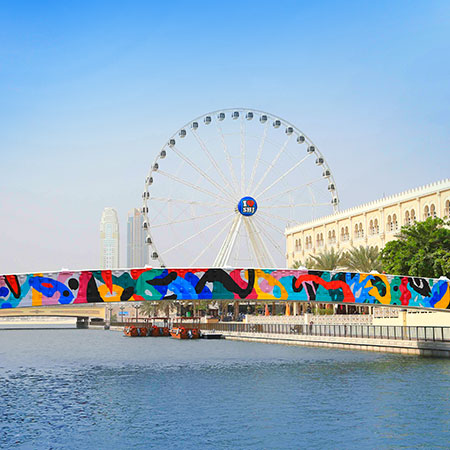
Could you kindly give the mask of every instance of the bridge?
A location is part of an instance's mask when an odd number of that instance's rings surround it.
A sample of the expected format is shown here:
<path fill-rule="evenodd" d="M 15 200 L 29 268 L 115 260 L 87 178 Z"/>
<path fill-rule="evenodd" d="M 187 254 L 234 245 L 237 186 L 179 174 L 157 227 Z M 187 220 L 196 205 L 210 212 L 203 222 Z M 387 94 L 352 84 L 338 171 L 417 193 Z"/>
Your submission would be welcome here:
<path fill-rule="evenodd" d="M 76 323 L 78 328 L 88 328 L 89 320 L 96 319 L 104 320 L 105 311 L 103 306 L 89 305 L 81 305 L 79 306 L 69 305 L 63 306 L 30 307 L 4 308 L 0 308 L 0 318 L 10 318 L 33 317 L 72 317 L 77 319 Z"/>
<path fill-rule="evenodd" d="M 78 306 L 110 302 L 124 302 L 172 300 L 210 300 L 290 302 L 315 302 L 337 304 L 368 304 L 396 308 L 416 308 L 436 311 L 441 310 L 450 312 L 450 287 L 448 279 L 435 279 L 373 273 L 335 272 L 300 269 L 216 268 L 138 268 L 134 269 L 65 271 L 57 272 L 0 275 L 0 308 L 3 312 L 25 308 L 45 308 L 66 305 Z"/>

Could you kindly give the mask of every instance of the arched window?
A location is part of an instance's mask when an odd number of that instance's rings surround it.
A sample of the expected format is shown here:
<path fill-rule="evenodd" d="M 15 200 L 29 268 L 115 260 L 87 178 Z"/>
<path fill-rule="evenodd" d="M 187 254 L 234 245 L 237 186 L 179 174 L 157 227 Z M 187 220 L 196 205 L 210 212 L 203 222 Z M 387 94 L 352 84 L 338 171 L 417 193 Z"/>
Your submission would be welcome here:
<path fill-rule="evenodd" d="M 412 224 L 413 223 L 417 220 L 416 219 L 415 210 L 413 209 L 411 209 L 411 214 L 410 212 Z"/>
<path fill-rule="evenodd" d="M 448 200 L 445 202 L 444 211 L 444 216 L 448 218 L 450 217 L 450 200 Z"/>
<path fill-rule="evenodd" d="M 336 234 L 335 230 L 332 230 L 332 243 L 336 243 Z"/>
<path fill-rule="evenodd" d="M 409 225 L 408 226 L 411 224 L 411 220 L 409 211 L 406 211 L 405 214 L 405 225 Z"/>
<path fill-rule="evenodd" d="M 389 215 L 387 219 L 387 231 L 391 231 L 393 230 L 392 219 L 391 215 Z"/>
<path fill-rule="evenodd" d="M 396 214 L 393 214 L 392 221 L 393 228 L 394 230 L 398 230 L 398 225 L 397 218 Z"/>
<path fill-rule="evenodd" d="M 428 206 L 429 205 L 425 206 L 424 211 L 424 219 L 428 219 L 426 218 L 430 217 L 430 211 Z"/>
<path fill-rule="evenodd" d="M 360 223 L 359 226 L 359 237 L 362 238 L 364 237 L 364 231 L 362 223 Z"/>
<path fill-rule="evenodd" d="M 434 204 L 431 204 L 430 209 L 430 216 L 434 218 L 436 218 L 436 209 Z"/>
<path fill-rule="evenodd" d="M 370 220 L 369 227 L 369 234 L 371 235 L 375 234 L 374 229 L 374 224 L 373 220 Z"/>
<path fill-rule="evenodd" d="M 379 228 L 378 219 L 375 219 L 374 222 L 374 229 L 376 234 L 379 234 Z"/>

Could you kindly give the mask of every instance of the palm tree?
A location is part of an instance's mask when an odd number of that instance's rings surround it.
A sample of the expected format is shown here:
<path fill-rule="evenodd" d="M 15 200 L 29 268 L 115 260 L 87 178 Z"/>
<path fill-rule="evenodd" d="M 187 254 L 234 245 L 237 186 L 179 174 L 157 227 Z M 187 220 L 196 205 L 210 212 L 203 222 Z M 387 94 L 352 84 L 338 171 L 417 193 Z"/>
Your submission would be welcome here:
<path fill-rule="evenodd" d="M 140 311 L 141 314 L 146 316 L 149 317 L 155 315 L 155 305 L 150 301 L 143 301 L 140 306 L 141 306 Z"/>
<path fill-rule="evenodd" d="M 347 252 L 343 255 L 343 265 L 347 267 L 349 270 L 361 272 L 368 273 L 374 270 L 380 272 L 382 271 L 382 264 L 380 258 L 380 254 L 377 246 L 365 247 L 361 245 L 360 247 L 353 247 Z"/>
<path fill-rule="evenodd" d="M 309 257 L 304 263 L 300 260 L 295 260 L 292 265 L 292 268 L 295 269 L 303 268 L 310 267 L 307 265 L 311 263 L 311 259 Z"/>
<path fill-rule="evenodd" d="M 149 317 L 153 317 L 157 316 L 157 314 L 161 313 L 168 316 L 171 309 L 173 308 L 174 302 L 173 300 L 169 300 L 159 300 L 154 302 L 152 301 L 142 301 L 140 311 L 142 315 Z"/>
<path fill-rule="evenodd" d="M 317 255 L 312 255 L 309 259 L 310 263 L 306 262 L 308 268 L 323 270 L 333 270 L 345 267 L 345 259 L 343 254 L 341 250 L 335 251 L 333 247 L 331 250 L 326 250 L 322 252 Z"/>

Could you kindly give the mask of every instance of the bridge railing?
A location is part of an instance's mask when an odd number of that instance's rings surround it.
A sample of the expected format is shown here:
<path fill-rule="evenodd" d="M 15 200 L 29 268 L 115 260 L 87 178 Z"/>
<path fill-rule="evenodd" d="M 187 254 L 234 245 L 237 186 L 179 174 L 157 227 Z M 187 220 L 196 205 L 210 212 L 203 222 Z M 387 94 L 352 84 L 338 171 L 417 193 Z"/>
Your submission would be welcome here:
<path fill-rule="evenodd" d="M 201 330 L 208 331 L 239 333 L 266 334 L 295 335 L 336 337 L 372 339 L 406 340 L 421 341 L 444 342 L 450 342 L 450 327 L 426 326 L 393 326 L 371 325 L 308 325 L 269 324 L 219 323 L 201 324 L 197 325 Z M 182 323 L 187 328 L 192 326 L 192 324 Z"/>

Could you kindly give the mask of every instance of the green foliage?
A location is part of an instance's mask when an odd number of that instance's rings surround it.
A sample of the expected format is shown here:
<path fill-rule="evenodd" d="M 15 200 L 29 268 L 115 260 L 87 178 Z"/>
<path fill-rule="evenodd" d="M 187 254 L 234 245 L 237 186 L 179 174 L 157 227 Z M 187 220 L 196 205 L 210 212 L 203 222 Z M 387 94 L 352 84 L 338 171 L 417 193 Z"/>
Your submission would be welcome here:
<path fill-rule="evenodd" d="M 303 266 L 309 269 L 328 270 L 345 270 L 365 272 L 367 273 L 373 270 L 381 272 L 382 267 L 379 255 L 378 247 L 365 247 L 361 246 L 357 248 L 355 247 L 344 253 L 340 250 L 335 251 L 334 248 L 322 252 L 318 255 L 312 255 L 306 259 L 304 264 L 300 261 L 294 261 L 293 268 L 298 268 Z"/>
<path fill-rule="evenodd" d="M 439 218 L 429 218 L 423 222 L 418 222 L 410 226 L 403 226 L 400 232 L 397 236 L 398 239 L 387 243 L 381 253 L 381 258 L 385 272 L 414 276 L 439 278 L 441 276 L 446 276 L 450 278 L 450 230 L 449 228 L 450 222 Z"/>
<path fill-rule="evenodd" d="M 319 315 L 332 315 L 334 314 L 334 310 L 331 308 L 317 308 L 315 311 L 316 314 Z"/>
<path fill-rule="evenodd" d="M 154 303 L 150 301 L 145 301 L 140 304 L 141 307 L 139 311 L 139 315 L 144 316 L 150 317 L 155 315 L 156 309 L 156 305 L 152 304 Z"/>
<path fill-rule="evenodd" d="M 306 262 L 306 267 L 314 269 L 325 270 L 333 270 L 343 268 L 345 265 L 345 258 L 344 258 L 341 250 L 335 251 L 333 247 L 331 250 L 326 250 L 322 252 L 315 256 L 311 256 Z"/>
<path fill-rule="evenodd" d="M 298 269 L 300 267 L 307 267 L 302 263 L 303 262 L 299 260 L 295 260 L 292 265 L 293 270 L 294 269 Z"/>
<path fill-rule="evenodd" d="M 381 272 L 383 268 L 382 263 L 380 257 L 380 253 L 377 246 L 365 247 L 361 245 L 360 247 L 353 247 L 343 255 L 343 264 L 348 270 L 361 272 L 368 273 L 374 270 L 380 272 Z"/>

